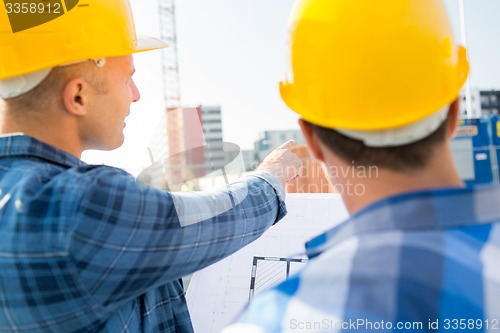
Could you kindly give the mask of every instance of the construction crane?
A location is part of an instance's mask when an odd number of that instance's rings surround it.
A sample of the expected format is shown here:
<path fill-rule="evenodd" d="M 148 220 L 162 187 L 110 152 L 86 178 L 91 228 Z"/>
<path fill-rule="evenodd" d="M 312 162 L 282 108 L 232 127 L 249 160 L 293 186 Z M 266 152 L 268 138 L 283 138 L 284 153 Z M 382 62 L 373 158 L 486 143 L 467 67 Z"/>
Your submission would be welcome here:
<path fill-rule="evenodd" d="M 168 47 L 163 50 L 162 59 L 162 64 L 164 88 L 164 101 L 165 111 L 160 122 L 160 136 L 166 137 L 166 152 L 160 158 L 169 156 L 167 166 L 169 177 L 169 181 L 177 184 L 183 181 L 183 166 L 185 162 L 183 153 L 184 151 L 184 132 L 183 134 L 184 123 L 180 93 L 176 27 L 175 6 L 175 0 L 159 0 L 160 28 L 160 33 L 162 40 L 167 41 Z"/>
<path fill-rule="evenodd" d="M 160 147 L 156 155 L 167 162 L 163 164 L 163 183 L 176 185 L 182 183 L 189 177 L 187 167 L 186 149 L 184 127 L 186 121 L 184 111 L 182 107 L 180 94 L 176 23 L 175 0 L 159 0 L 160 28 L 160 34 L 162 39 L 169 45 L 163 51 L 162 57 L 165 111 L 159 125 L 159 130 L 160 134 L 155 134 L 156 138 L 161 138 L 156 144 Z M 211 157 L 211 151 L 209 149 L 204 152 L 204 158 L 208 158 L 210 167 L 213 167 Z M 224 167 L 221 171 L 224 177 L 225 183 L 229 184 Z M 155 161 L 153 154 L 150 150 L 150 155 L 153 162 Z M 173 190 L 177 190 L 174 186 Z M 170 188 L 164 185 L 163 187 Z"/>
<path fill-rule="evenodd" d="M 181 102 L 179 82 L 179 74 L 177 48 L 176 20 L 175 17 L 175 0 L 159 0 L 160 26 L 160 30 L 162 40 L 166 41 L 169 47 L 163 50 L 163 73 L 165 93 L 164 95 L 165 101 L 165 106 L 168 108 L 174 108 L 180 106 Z"/>

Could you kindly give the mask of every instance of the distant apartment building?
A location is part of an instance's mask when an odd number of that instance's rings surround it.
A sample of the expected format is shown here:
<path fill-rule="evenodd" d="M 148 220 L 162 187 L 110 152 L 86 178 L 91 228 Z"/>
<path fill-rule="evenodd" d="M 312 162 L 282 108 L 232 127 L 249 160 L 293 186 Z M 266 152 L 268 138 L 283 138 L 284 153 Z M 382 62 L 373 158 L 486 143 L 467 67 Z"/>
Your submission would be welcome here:
<path fill-rule="evenodd" d="M 168 190 L 178 190 L 177 185 L 182 183 L 186 177 L 186 157 L 184 153 L 186 149 L 184 121 L 186 109 L 181 107 L 166 108 L 159 118 L 150 139 L 150 143 L 148 148 L 152 165 L 145 170 L 138 176 L 138 180 L 155 187 Z"/>
<path fill-rule="evenodd" d="M 488 90 L 490 91 L 481 91 L 480 94 L 481 107 L 483 114 L 487 114 L 498 115 L 500 114 L 500 91 L 492 90 Z"/>
<path fill-rule="evenodd" d="M 223 138 L 222 119 L 221 106 L 201 106 L 201 119 L 207 147 L 205 151 L 205 164 L 211 168 L 209 169 L 217 169 L 223 167 L 226 163 L 226 155 L 224 151 Z"/>
<path fill-rule="evenodd" d="M 254 144 L 254 156 L 255 160 L 260 162 L 273 150 L 278 147 L 285 142 L 289 140 L 294 140 L 297 145 L 305 144 L 305 140 L 300 130 L 269 130 L 269 131 L 260 132 L 258 140 Z"/>
<path fill-rule="evenodd" d="M 465 90 L 460 91 L 460 118 L 477 118 L 481 117 L 482 112 L 481 107 L 481 92 L 477 89 L 471 89 L 470 96 L 470 103 L 467 103 L 467 95 Z M 470 110 L 467 109 L 470 108 Z"/>
<path fill-rule="evenodd" d="M 471 92 L 470 105 L 471 111 L 467 112 L 468 105 L 465 91 L 462 91 L 460 95 L 461 102 L 460 105 L 460 114 L 462 118 L 480 118 L 484 115 L 500 115 L 500 91 L 494 90 L 486 90 L 472 89 Z"/>
<path fill-rule="evenodd" d="M 234 159 L 235 153 L 225 151 L 223 147 L 229 148 L 223 142 L 221 106 L 195 106 L 169 109 L 158 123 L 157 128 L 151 139 L 151 160 L 162 163 L 162 171 L 157 171 L 155 175 L 151 177 L 154 184 L 175 183 L 183 182 L 204 176 L 212 171 L 224 167 L 230 159 Z"/>
<path fill-rule="evenodd" d="M 203 127 L 203 115 L 201 106 L 195 107 L 187 107 L 183 108 L 183 135 L 184 147 L 185 165 L 186 173 L 184 177 L 187 180 L 204 176 L 206 174 L 205 155 L 205 150 L 206 140 Z"/>

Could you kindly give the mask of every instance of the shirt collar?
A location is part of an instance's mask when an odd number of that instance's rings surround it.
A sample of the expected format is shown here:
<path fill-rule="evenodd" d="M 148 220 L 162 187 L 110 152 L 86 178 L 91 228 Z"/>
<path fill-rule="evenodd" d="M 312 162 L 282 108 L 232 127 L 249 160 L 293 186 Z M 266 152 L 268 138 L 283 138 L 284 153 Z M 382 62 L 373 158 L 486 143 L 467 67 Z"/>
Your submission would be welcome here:
<path fill-rule="evenodd" d="M 456 188 L 438 189 L 422 191 L 399 195 L 381 200 L 365 208 L 352 216 L 342 224 L 314 238 L 306 244 L 307 255 L 311 258 L 317 256 L 327 249 L 351 237 L 362 235 L 395 230 L 404 231 L 416 231 L 435 230 L 454 227 L 463 227 L 500 221 L 500 209 L 497 208 L 500 201 L 500 185 L 494 185 L 480 185 L 470 188 Z"/>
<path fill-rule="evenodd" d="M 0 158 L 13 157 L 35 157 L 46 161 L 64 166 L 70 167 L 86 165 L 83 161 L 72 155 L 57 148 L 22 133 L 12 133 L 14 134 L 0 135 Z"/>

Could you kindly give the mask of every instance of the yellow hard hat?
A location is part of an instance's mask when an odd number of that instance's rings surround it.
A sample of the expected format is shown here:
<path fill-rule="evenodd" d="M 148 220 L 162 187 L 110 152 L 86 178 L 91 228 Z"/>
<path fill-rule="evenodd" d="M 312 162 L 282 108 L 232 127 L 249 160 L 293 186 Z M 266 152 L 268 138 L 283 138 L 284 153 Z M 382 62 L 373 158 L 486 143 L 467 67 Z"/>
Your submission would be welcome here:
<path fill-rule="evenodd" d="M 135 29 L 131 9 L 128 0 L 76 0 L 54 1 L 32 1 L 20 2 L 0 0 L 0 80 L 19 76 L 57 66 L 89 59 L 128 55 L 138 52 L 161 48 L 167 45 L 161 41 L 151 37 L 137 37 Z"/>
<path fill-rule="evenodd" d="M 280 85 L 281 95 L 286 104 L 308 121 L 323 127 L 361 131 L 377 131 L 401 127 L 428 117 L 453 101 L 468 77 L 469 67 L 465 48 L 455 45 L 448 16 L 442 0 L 298 0 L 292 12 L 289 30 L 290 67 L 287 80 Z"/>

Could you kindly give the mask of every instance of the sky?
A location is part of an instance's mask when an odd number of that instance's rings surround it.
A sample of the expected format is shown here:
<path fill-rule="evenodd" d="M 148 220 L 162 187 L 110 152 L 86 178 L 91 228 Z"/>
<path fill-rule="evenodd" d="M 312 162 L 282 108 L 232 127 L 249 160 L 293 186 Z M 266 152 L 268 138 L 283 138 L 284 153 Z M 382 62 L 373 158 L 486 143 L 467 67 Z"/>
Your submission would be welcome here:
<path fill-rule="evenodd" d="M 279 96 L 278 83 L 285 77 L 287 22 L 294 0 L 176 0 L 176 11 L 180 84 L 182 104 L 187 106 L 202 105 L 222 105 L 224 140 L 235 143 L 244 149 L 251 149 L 260 131 L 278 129 L 298 129 L 297 122 L 298 117 L 284 105 Z M 133 77 L 141 93 L 141 100 L 132 106 L 125 131 L 125 144 L 113 152 L 87 152 L 82 158 L 89 163 L 106 164 L 123 168 L 135 175 L 150 164 L 147 150 L 152 132 L 163 109 L 161 51 L 153 51 L 134 55 L 137 72 Z M 483 89 L 500 89 L 500 0 L 464 0 L 467 32 L 466 37 L 471 70 L 470 81 L 471 87 Z M 158 0 L 130 0 L 135 19 L 136 29 L 139 34 L 160 36 L 159 27 Z M 459 24 L 459 0 L 444 0 L 449 12 L 455 32 L 455 39 L 462 41 Z"/>

